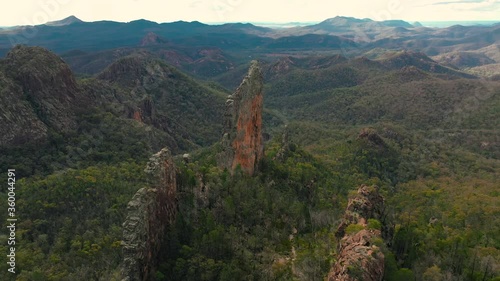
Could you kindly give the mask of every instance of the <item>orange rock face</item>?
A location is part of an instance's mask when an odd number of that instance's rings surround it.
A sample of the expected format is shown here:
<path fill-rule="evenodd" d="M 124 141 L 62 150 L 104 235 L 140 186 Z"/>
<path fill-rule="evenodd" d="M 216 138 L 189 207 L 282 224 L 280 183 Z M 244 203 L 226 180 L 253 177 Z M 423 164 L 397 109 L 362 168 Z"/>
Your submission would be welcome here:
<path fill-rule="evenodd" d="M 261 94 L 256 96 L 251 102 L 251 108 L 248 114 L 241 114 L 238 119 L 237 126 L 238 137 L 234 140 L 233 145 L 235 152 L 235 156 L 233 160 L 232 168 L 235 169 L 237 165 L 241 165 L 241 168 L 249 174 L 254 174 L 254 169 L 263 155 L 262 132 L 262 112 L 263 96 Z"/>
<path fill-rule="evenodd" d="M 142 123 L 142 119 L 140 111 L 136 110 L 137 111 L 134 111 L 133 115 L 133 119 L 137 121 Z"/>
<path fill-rule="evenodd" d="M 234 94 L 228 97 L 226 104 L 226 108 L 224 128 L 224 135 L 222 141 L 222 150 L 218 155 L 218 160 L 219 166 L 234 171 L 239 165 L 246 174 L 253 175 L 258 167 L 259 161 L 263 158 L 264 152 L 262 132 L 263 86 L 262 74 L 257 62 L 253 62 L 248 73 Z"/>

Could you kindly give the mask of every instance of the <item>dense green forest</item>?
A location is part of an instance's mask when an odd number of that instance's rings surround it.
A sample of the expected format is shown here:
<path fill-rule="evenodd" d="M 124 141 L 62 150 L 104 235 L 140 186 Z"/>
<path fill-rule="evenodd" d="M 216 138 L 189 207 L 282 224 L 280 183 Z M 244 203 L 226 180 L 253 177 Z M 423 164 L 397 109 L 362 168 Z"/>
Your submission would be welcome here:
<path fill-rule="evenodd" d="M 377 184 L 387 199 L 390 215 L 396 224 L 393 241 L 386 248 L 386 280 L 407 280 L 408 276 L 415 276 L 419 280 L 454 280 L 495 280 L 498 275 L 499 244 L 498 199 L 498 162 L 466 151 L 453 151 L 429 141 L 387 127 L 381 144 L 375 144 L 353 130 L 324 132 L 312 126 L 307 132 L 298 129 L 305 124 L 290 125 L 291 138 L 304 145 L 291 144 L 284 160 L 273 160 L 281 144 L 276 140 L 268 143 L 261 171 L 255 178 L 237 172 L 233 176 L 215 166 L 213 147 L 193 153 L 193 162 L 187 164 L 179 159 L 179 212 L 175 226 L 168 232 L 156 280 L 323 280 L 335 258 L 336 241 L 334 231 L 343 212 L 350 192 L 362 183 Z M 95 166 L 82 161 L 81 166 L 47 175 L 36 175 L 17 182 L 17 204 L 22 220 L 18 226 L 18 280 L 114 280 L 121 257 L 120 242 L 126 204 L 137 189 L 148 182 L 143 173 L 145 162 L 131 160 L 147 158 L 131 155 L 128 161 L 113 161 Z M 307 138 L 332 135 L 327 144 L 312 144 Z M 206 197 L 198 192 L 200 185 L 207 189 Z M 2 249 L 6 252 L 6 236 L 2 236 Z M 363 130 L 376 135 L 376 128 Z M 7 265 L 3 264 L 1 272 L 6 272 Z"/>
<path fill-rule="evenodd" d="M 216 163 L 218 124 L 207 127 L 210 122 L 219 121 L 224 94 L 230 92 L 215 82 L 201 83 L 161 63 L 162 71 L 151 74 L 140 89 L 117 78 L 112 66 L 100 75 L 109 82 L 88 78 L 78 80 L 79 86 L 88 91 L 97 83 L 110 83 L 105 87 L 118 97 L 111 104 L 121 110 L 113 110 L 101 105 L 76 116 L 76 129 L 64 132 L 49 128 L 46 140 L 37 143 L 0 147 L 1 182 L 7 183 L 7 169 L 16 169 L 16 207 L 18 216 L 15 277 L 7 272 L 8 264 L 0 263 L 0 280 L 119 280 L 119 265 L 122 259 L 122 224 L 125 220 L 127 204 L 137 190 L 151 183 L 144 170 L 150 155 L 172 139 L 177 144 L 176 153 L 190 153 L 190 161 L 184 161 L 181 154 L 176 156 L 178 191 L 178 212 L 175 224 L 169 228 L 162 247 L 155 279 L 165 280 L 323 280 L 336 260 L 338 239 L 334 236 L 349 199 L 360 184 L 377 185 L 386 201 L 386 216 L 394 225 L 394 235 L 387 241 L 378 241 L 385 255 L 385 280 L 463 280 L 484 281 L 500 280 L 500 160 L 499 134 L 500 88 L 498 82 L 467 78 L 415 69 L 389 69 L 378 62 L 356 59 L 318 69 L 292 68 L 289 73 L 266 74 L 264 128 L 271 138 L 265 144 L 265 156 L 256 175 L 251 177 L 237 169 L 233 174 L 218 167 Z M 156 121 L 173 120 L 179 126 L 167 132 L 155 123 L 139 122 L 121 111 L 131 95 L 133 102 L 143 102 L 142 95 L 135 95 L 139 90 L 148 92 L 165 118 Z M 6 254 L 8 235 L 0 234 L 0 251 Z M 282 144 L 281 137 L 286 122 L 290 141 Z M 207 100 L 221 105 L 214 109 L 202 107 Z M 134 60 L 120 60 L 117 69 L 132 64 Z M 7 200 L 1 199 L 0 210 L 7 210 Z M 230 73 L 225 77 L 217 77 L 219 82 L 239 74 Z M 370 221 L 370 227 L 379 228 L 380 222 Z M 0 227 L 6 230 L 7 222 L 2 220 Z M 8 198 L 2 188 L 1 198 Z"/>

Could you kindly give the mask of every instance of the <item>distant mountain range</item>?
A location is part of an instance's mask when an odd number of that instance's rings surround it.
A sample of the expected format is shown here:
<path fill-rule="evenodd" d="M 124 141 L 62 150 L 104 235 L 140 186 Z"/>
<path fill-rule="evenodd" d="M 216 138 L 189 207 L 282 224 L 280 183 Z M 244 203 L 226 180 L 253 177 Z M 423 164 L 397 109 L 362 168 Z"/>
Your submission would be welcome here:
<path fill-rule="evenodd" d="M 334 17 L 312 25 L 283 28 L 273 28 L 258 26 L 248 23 L 229 23 L 217 25 L 209 25 L 197 21 L 189 22 L 180 21 L 162 24 L 145 20 L 137 20 L 126 23 L 109 21 L 85 22 L 72 16 L 65 19 L 36 26 L 22 26 L 0 30 L 0 56 L 4 56 L 12 47 L 18 44 L 41 46 L 63 56 L 77 72 L 92 73 L 99 72 L 116 58 L 140 50 L 150 52 L 198 76 L 217 76 L 252 58 L 265 58 L 306 52 L 326 55 L 339 54 L 349 57 L 366 56 L 370 58 L 377 58 L 387 53 L 402 50 L 421 52 L 452 68 L 483 76 L 492 76 L 500 73 L 500 59 L 498 53 L 500 42 L 500 25 L 488 25 L 468 26 L 456 25 L 445 28 L 429 28 L 420 23 L 410 23 L 400 20 L 378 21 L 348 17 Z"/>
<path fill-rule="evenodd" d="M 121 275 L 134 276 L 129 280 L 302 280 L 372 280 L 497 280 L 500 275 L 500 215 L 498 185 L 500 170 L 500 26 L 453 26 L 446 28 L 427 28 L 417 23 L 336 17 L 313 25 L 285 28 L 269 28 L 246 23 L 211 25 L 198 22 L 158 23 L 142 20 L 125 23 L 107 21 L 85 22 L 72 17 L 43 25 L 0 30 L 0 136 L 0 170 L 14 169 L 18 178 L 15 207 L 22 211 L 22 219 L 16 227 L 19 242 L 16 247 L 19 269 L 15 278 L 5 268 L 0 271 L 0 280 L 122 280 Z M 14 187 L 3 172 L 3 180 L 11 197 Z M 0 200 L 0 209 L 7 210 L 11 201 Z M 10 222 L 3 221 L 0 227 L 5 229 Z"/>

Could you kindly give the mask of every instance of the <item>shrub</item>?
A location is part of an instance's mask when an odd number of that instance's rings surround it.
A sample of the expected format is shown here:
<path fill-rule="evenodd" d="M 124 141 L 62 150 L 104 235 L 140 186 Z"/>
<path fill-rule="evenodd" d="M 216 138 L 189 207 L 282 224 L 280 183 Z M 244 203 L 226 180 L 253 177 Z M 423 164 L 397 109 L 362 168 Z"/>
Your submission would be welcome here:
<path fill-rule="evenodd" d="M 372 229 L 381 230 L 381 222 L 375 219 L 368 219 L 368 229 Z"/>
<path fill-rule="evenodd" d="M 346 234 L 353 234 L 358 232 L 364 229 L 364 226 L 359 224 L 351 224 L 345 229 Z"/>

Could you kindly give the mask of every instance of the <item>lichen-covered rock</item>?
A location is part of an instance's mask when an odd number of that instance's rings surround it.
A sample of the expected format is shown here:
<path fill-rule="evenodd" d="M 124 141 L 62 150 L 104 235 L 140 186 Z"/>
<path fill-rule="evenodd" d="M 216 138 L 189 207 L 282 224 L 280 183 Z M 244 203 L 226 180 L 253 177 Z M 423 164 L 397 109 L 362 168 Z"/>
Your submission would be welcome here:
<path fill-rule="evenodd" d="M 252 176 L 257 168 L 259 161 L 263 158 L 264 152 L 262 133 L 263 84 L 263 79 L 260 67 L 256 61 L 253 61 L 251 65 L 248 73 L 234 94 L 230 95 L 226 101 L 226 105 L 224 127 L 224 132 L 222 142 L 222 151 L 218 156 L 218 161 L 220 166 L 232 171 L 240 164 L 243 171 Z"/>
<path fill-rule="evenodd" d="M 149 187 L 142 188 L 136 193 L 128 204 L 127 209 L 128 214 L 123 225 L 123 249 L 124 259 L 121 268 L 123 281 L 142 281 L 153 280 L 153 275 L 156 270 L 158 255 L 166 229 L 174 222 L 176 213 L 176 169 L 170 153 L 168 149 L 164 148 L 158 153 L 152 156 L 145 170 L 146 173 L 150 174 L 153 180 L 153 184 Z"/>
<path fill-rule="evenodd" d="M 123 252 L 124 258 L 122 266 L 123 276 L 124 276 L 123 280 L 131 281 L 136 280 L 146 280 L 145 278 L 148 272 L 144 272 L 144 268 L 147 263 L 148 245 L 150 229 L 149 228 L 149 215 L 154 207 L 156 194 L 154 189 L 148 188 L 141 188 L 133 197 L 127 206 L 127 210 L 128 214 L 126 220 L 123 225 Z"/>
<path fill-rule="evenodd" d="M 379 247 L 372 243 L 375 239 L 380 237 L 380 231 L 371 229 L 372 230 L 364 229 L 354 234 L 345 236 L 340 242 L 340 249 L 337 261 L 334 265 L 328 277 L 328 281 L 380 281 L 383 279 L 384 271 L 384 256 Z"/>
<path fill-rule="evenodd" d="M 384 255 L 379 246 L 383 236 L 381 229 L 371 228 L 368 225 L 368 219 L 375 219 L 384 221 L 384 199 L 378 192 L 377 186 L 370 186 L 362 185 L 358 190 L 357 195 L 349 201 L 344 217 L 336 232 L 336 236 L 340 239 L 338 247 L 337 261 L 332 267 L 328 276 L 328 281 L 355 281 L 359 280 L 370 281 L 382 281 L 384 273 Z M 382 230 L 386 232 L 387 226 L 382 226 Z"/>

